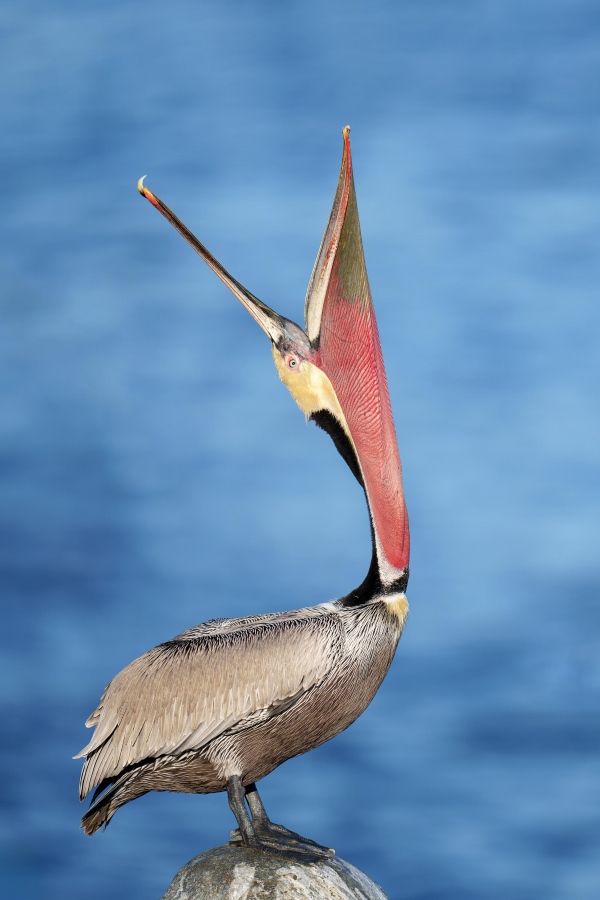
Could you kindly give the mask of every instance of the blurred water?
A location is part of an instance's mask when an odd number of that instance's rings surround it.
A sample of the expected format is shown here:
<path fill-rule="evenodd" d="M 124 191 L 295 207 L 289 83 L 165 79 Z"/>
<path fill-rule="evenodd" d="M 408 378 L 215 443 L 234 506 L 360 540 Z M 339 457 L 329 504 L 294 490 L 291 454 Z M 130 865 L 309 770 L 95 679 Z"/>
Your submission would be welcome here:
<path fill-rule="evenodd" d="M 290 608 L 342 595 L 362 579 L 370 554 L 363 498 L 324 435 L 307 426 L 275 376 L 266 339 L 230 295 L 134 189 L 141 174 L 251 291 L 296 321 L 333 195 L 341 151 L 341 127 L 350 122 L 366 253 L 395 411 L 413 534 L 410 622 L 391 672 L 371 707 L 349 731 L 306 757 L 289 762 L 265 780 L 262 793 L 273 818 L 328 844 L 379 881 L 394 900 L 594 899 L 600 895 L 600 784 L 598 542 L 598 313 L 600 9 L 590 0 L 329 3 L 105 2 L 98 6 L 5 0 L 2 6 L 0 319 L 2 399 L 0 448 L 2 605 L 2 894 L 8 898 L 158 898 L 181 863 L 225 839 L 233 821 L 224 798 L 150 794 L 120 811 L 108 830 L 90 840 L 79 831 L 78 764 L 69 759 L 88 740 L 82 724 L 109 678 L 143 650 L 208 617 Z"/>

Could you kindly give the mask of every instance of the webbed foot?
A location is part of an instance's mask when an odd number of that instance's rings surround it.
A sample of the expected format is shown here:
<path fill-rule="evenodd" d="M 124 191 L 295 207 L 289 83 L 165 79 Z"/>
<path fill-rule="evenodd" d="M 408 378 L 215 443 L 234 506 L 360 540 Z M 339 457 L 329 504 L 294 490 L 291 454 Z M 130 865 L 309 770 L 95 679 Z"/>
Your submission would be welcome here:
<path fill-rule="evenodd" d="M 254 825 L 256 840 L 244 841 L 239 829 L 232 830 L 229 844 L 240 846 L 246 845 L 261 850 L 301 856 L 305 859 L 321 860 L 331 858 L 336 852 L 331 848 L 327 848 L 317 843 L 281 826 L 271 823 L 265 827 L 261 822 L 260 826 Z"/>
<path fill-rule="evenodd" d="M 333 849 L 325 847 L 269 820 L 254 783 L 244 788 L 238 775 L 228 779 L 227 785 L 229 802 L 238 822 L 239 828 L 231 832 L 230 844 L 286 854 L 316 861 L 330 858 L 336 853 Z M 251 820 L 243 800 L 246 800 L 252 814 Z"/>

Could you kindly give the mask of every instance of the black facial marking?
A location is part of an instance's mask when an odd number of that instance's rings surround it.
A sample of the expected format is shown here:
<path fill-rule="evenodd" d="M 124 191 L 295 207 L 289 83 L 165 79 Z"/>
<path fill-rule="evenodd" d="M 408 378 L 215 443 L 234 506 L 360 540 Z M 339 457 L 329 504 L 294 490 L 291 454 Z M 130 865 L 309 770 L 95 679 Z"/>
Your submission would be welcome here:
<path fill-rule="evenodd" d="M 310 418 L 316 423 L 316 425 L 329 434 L 333 441 L 336 448 L 349 467 L 361 486 L 364 488 L 360 467 L 351 443 L 341 425 L 331 412 L 327 410 L 320 410 L 311 414 Z"/>

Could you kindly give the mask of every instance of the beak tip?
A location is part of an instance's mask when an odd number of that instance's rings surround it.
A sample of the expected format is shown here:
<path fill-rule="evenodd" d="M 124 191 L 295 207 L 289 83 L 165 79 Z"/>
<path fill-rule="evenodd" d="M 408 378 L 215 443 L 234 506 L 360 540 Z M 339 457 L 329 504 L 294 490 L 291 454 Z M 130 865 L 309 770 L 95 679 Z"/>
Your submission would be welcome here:
<path fill-rule="evenodd" d="M 343 139 L 343 160 L 350 160 L 350 137 L 349 137 L 351 129 L 349 125 L 347 125 L 342 129 Z"/>
<path fill-rule="evenodd" d="M 144 181 L 147 176 L 145 175 L 138 180 L 137 185 L 137 189 L 141 195 L 145 195 Z"/>

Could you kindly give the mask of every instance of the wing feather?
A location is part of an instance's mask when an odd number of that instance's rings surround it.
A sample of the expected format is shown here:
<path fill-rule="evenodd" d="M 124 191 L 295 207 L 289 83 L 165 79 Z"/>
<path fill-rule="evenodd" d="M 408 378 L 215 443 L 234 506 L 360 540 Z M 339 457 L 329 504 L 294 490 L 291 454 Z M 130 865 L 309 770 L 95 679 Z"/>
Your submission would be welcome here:
<path fill-rule="evenodd" d="M 198 749 L 247 718 L 260 720 L 275 715 L 325 677 L 336 657 L 335 648 L 344 638 L 338 618 L 329 611 L 314 615 L 318 607 L 306 611 L 304 616 L 293 613 L 209 623 L 190 630 L 144 654 L 120 672 L 106 688 L 97 709 L 87 721 L 95 730 L 92 740 L 77 756 L 86 756 L 79 792 L 82 797 L 103 780 L 115 777 L 126 767 L 146 759 Z"/>

